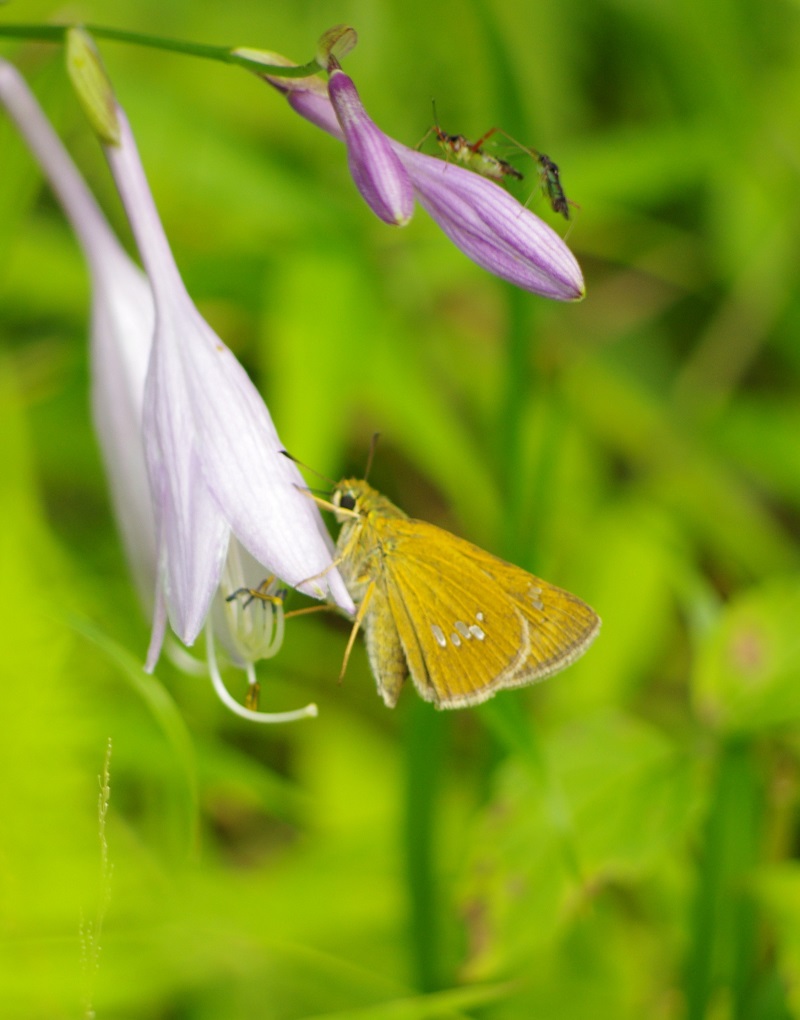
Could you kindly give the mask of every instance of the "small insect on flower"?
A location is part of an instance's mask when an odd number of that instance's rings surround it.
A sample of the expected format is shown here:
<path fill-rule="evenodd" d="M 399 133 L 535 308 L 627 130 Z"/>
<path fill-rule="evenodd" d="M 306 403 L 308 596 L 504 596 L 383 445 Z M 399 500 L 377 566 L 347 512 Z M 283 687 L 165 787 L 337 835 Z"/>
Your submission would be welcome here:
<path fill-rule="evenodd" d="M 531 147 L 524 146 L 499 128 L 492 128 L 475 144 L 482 144 L 493 134 L 498 133 L 502 135 L 528 155 L 538 165 L 538 176 L 540 187 L 547 197 L 553 211 L 560 214 L 566 219 L 570 219 L 570 206 L 578 207 L 566 197 L 561 183 L 559 166 L 547 155 Z M 523 175 L 514 173 L 521 179 Z"/>
<path fill-rule="evenodd" d="M 539 177 L 542 188 L 549 200 L 553 211 L 562 215 L 565 219 L 570 220 L 569 206 L 576 204 L 567 199 L 561 184 L 559 167 L 545 154 L 530 150 L 531 155 L 535 158 L 539 166 Z"/>
<path fill-rule="evenodd" d="M 561 184 L 559 166 L 547 155 L 531 147 L 525 146 L 518 142 L 500 128 L 493 128 L 482 136 L 477 145 L 483 145 L 493 134 L 498 133 L 529 156 L 538 165 L 538 176 L 540 187 L 548 199 L 553 211 L 560 214 L 566 219 L 570 219 L 570 205 L 575 206 L 566 196 Z M 522 174 L 514 174 L 521 179 Z"/>
<path fill-rule="evenodd" d="M 368 657 L 385 705 L 393 708 L 409 674 L 420 695 L 440 709 L 464 707 L 484 702 L 500 690 L 532 684 L 567 667 L 586 651 L 598 633 L 601 621 L 591 608 L 575 596 L 532 575 L 431 524 L 410 518 L 362 479 L 342 480 L 333 491 L 332 505 L 341 526 L 335 561 L 358 608 L 342 668 L 343 674 L 358 630 L 364 625 Z"/>
<path fill-rule="evenodd" d="M 469 169 L 496 182 L 500 182 L 509 177 L 520 180 L 524 179 L 524 175 L 507 161 L 487 151 L 483 146 L 494 134 L 500 134 L 534 161 L 538 168 L 537 173 L 541 189 L 547 197 L 553 211 L 560 214 L 566 219 L 570 219 L 570 205 L 576 205 L 566 197 L 561 183 L 559 166 L 547 155 L 531 147 L 522 145 L 500 128 L 493 127 L 473 143 L 461 135 L 450 135 L 444 132 L 437 122 L 434 105 L 434 124 L 420 142 L 418 148 L 433 134 L 448 158 L 452 157 L 457 162 Z"/>
<path fill-rule="evenodd" d="M 522 180 L 524 175 L 508 162 L 482 149 L 483 144 L 497 129 L 493 128 L 474 143 L 469 141 L 462 135 L 449 135 L 438 124 L 434 103 L 434 123 L 417 146 L 418 150 L 430 136 L 434 134 L 447 159 L 451 158 L 465 167 L 493 181 L 501 182 L 507 177 Z"/>

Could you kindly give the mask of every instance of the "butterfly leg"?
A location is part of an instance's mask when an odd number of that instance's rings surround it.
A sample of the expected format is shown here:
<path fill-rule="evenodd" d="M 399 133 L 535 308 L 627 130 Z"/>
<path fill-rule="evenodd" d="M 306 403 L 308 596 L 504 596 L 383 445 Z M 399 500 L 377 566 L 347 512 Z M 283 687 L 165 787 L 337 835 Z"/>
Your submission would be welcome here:
<path fill-rule="evenodd" d="M 375 581 L 373 580 L 366 589 L 364 596 L 358 609 L 345 651 L 342 665 L 339 677 L 339 683 L 343 680 L 356 637 L 364 619 L 375 588 Z"/>
<path fill-rule="evenodd" d="M 318 612 L 333 611 L 338 607 L 328 603 L 321 603 L 289 611 L 284 613 L 284 619 L 288 619 Z"/>

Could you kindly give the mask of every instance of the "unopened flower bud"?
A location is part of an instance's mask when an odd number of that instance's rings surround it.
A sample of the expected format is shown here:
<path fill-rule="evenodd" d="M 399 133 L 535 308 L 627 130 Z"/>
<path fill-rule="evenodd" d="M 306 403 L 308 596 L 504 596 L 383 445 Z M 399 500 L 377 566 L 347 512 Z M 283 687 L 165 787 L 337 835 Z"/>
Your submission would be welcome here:
<path fill-rule="evenodd" d="M 348 163 L 351 175 L 361 195 L 379 218 L 388 223 L 403 226 L 411 219 L 414 207 L 414 190 L 410 177 L 394 150 L 391 141 L 377 126 L 367 114 L 352 79 L 337 67 L 331 73 L 328 88 L 329 97 L 344 135 L 348 153 Z"/>

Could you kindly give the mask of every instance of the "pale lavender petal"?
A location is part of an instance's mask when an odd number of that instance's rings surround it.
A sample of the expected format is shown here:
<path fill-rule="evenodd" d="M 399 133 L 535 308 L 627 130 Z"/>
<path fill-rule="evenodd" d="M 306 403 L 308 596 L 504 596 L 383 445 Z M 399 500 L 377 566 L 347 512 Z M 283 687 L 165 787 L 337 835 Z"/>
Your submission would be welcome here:
<path fill-rule="evenodd" d="M 165 638 L 168 619 L 168 615 L 165 596 L 162 586 L 158 584 L 155 591 L 155 600 L 151 637 L 145 661 L 145 671 L 153 672 L 157 664 Z"/>
<path fill-rule="evenodd" d="M 292 586 L 320 597 L 329 591 L 333 599 L 349 612 L 353 604 L 336 569 L 331 569 L 330 547 L 317 507 L 307 493 L 306 484 L 295 464 L 282 453 L 283 447 L 267 409 L 238 360 L 198 316 L 198 335 L 185 367 L 193 378 L 192 393 L 203 402 L 194 415 L 199 429 L 199 446 L 205 478 L 241 544 L 273 574 Z M 201 329 L 205 327 L 205 342 L 201 342 Z"/>
<path fill-rule="evenodd" d="M 179 325 L 161 317 L 157 331 L 145 391 L 143 430 L 150 481 L 158 520 L 159 566 L 172 628 L 186 645 L 191 645 L 199 634 L 219 583 L 231 529 L 206 485 L 195 442 L 194 405 L 186 379 L 179 347 L 174 338 Z"/>
<path fill-rule="evenodd" d="M 84 251 L 92 275 L 91 359 L 93 416 L 110 484 L 112 501 L 131 569 L 145 605 L 151 606 L 156 571 L 155 526 L 141 436 L 142 405 L 145 379 L 152 340 L 154 316 L 152 295 L 143 273 L 125 253 L 81 176 L 21 74 L 13 66 L 0 59 L 0 102 L 5 106 L 39 162 Z"/>
<path fill-rule="evenodd" d="M 145 277 L 121 250 L 117 257 L 110 252 L 93 290 L 91 340 L 92 405 L 95 428 L 101 447 L 116 517 L 127 556 L 141 598 L 146 608 L 151 609 L 156 575 L 155 521 L 142 439 L 142 410 L 145 381 L 153 334 L 154 314 L 152 295 Z"/>
<path fill-rule="evenodd" d="M 328 87 L 329 96 L 345 137 L 349 168 L 354 181 L 362 196 L 379 218 L 392 225 L 404 225 L 412 217 L 414 205 L 414 191 L 408 174 L 392 147 L 390 140 L 367 115 L 352 79 L 339 69 L 331 71 Z"/>
<path fill-rule="evenodd" d="M 252 555 L 283 580 L 321 598 L 327 593 L 349 613 L 354 606 L 334 566 L 318 509 L 301 490 L 306 487 L 295 466 L 280 453 L 282 446 L 262 399 L 238 362 L 198 313 L 182 283 L 156 211 L 124 112 L 119 111 L 122 145 L 107 148 L 107 154 L 156 297 L 156 334 L 146 388 L 144 425 L 145 445 L 157 513 L 167 598 L 172 626 L 187 644 L 197 635 L 219 582 L 231 529 Z"/>

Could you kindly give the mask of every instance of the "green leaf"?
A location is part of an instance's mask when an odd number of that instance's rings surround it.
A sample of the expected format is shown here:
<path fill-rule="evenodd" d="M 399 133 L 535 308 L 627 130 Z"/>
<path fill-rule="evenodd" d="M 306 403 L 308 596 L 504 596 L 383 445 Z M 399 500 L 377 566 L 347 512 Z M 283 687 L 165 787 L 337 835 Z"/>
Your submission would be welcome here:
<path fill-rule="evenodd" d="M 700 645 L 692 678 L 693 696 L 699 712 L 713 724 L 727 731 L 751 733 L 798 722 L 800 714 L 800 576 L 774 579 L 737 596 L 722 610 L 716 625 Z"/>

